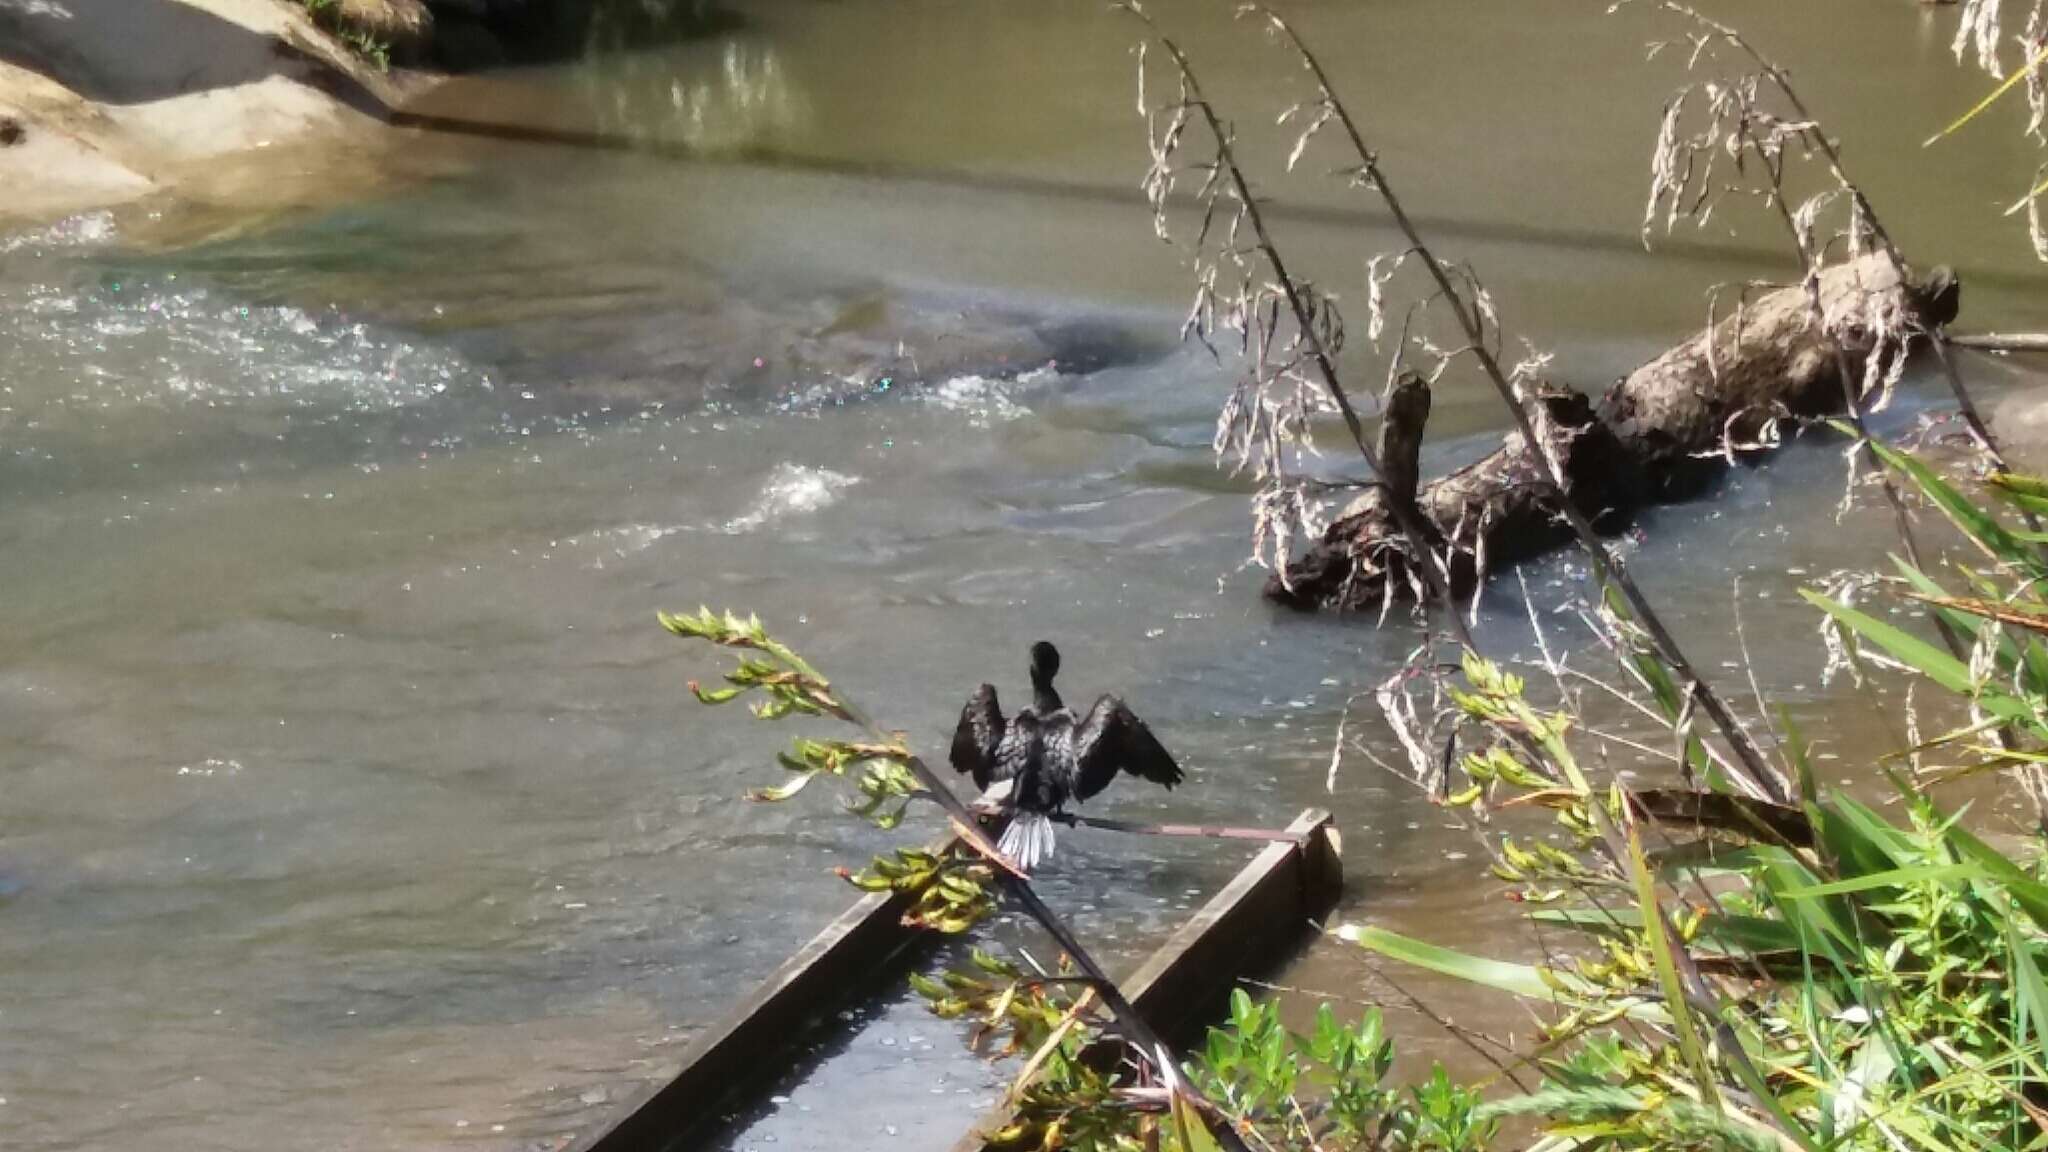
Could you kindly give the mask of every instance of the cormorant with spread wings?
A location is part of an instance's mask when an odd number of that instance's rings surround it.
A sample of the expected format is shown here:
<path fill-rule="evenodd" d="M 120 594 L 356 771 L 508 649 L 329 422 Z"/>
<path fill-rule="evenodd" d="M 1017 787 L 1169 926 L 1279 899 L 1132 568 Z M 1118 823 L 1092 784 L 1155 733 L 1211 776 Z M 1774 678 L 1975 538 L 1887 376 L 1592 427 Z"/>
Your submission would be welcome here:
<path fill-rule="evenodd" d="M 983 791 L 983 801 L 1007 808 L 1013 816 L 998 846 L 1027 872 L 1053 853 L 1053 819 L 1069 800 L 1084 801 L 1102 791 L 1121 770 L 1171 789 L 1183 780 L 1183 772 L 1145 724 L 1115 695 L 1102 695 L 1084 717 L 1065 706 L 1051 682 L 1059 670 L 1060 656 L 1052 644 L 1041 641 L 1031 646 L 1032 705 L 1005 720 L 993 685 L 981 684 L 964 707 L 951 745 L 950 760 L 955 769 L 969 774 Z"/>

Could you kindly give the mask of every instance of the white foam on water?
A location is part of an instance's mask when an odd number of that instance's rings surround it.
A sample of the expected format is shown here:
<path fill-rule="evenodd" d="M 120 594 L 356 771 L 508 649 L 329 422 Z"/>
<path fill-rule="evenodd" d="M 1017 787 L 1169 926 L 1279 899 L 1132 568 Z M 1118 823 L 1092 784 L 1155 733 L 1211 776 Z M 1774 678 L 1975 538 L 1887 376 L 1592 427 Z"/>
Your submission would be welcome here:
<path fill-rule="evenodd" d="M 104 210 L 77 214 L 46 226 L 27 230 L 0 237 L 0 255 L 29 249 L 42 250 L 92 247 L 107 244 L 115 238 L 117 230 L 113 214 Z"/>
<path fill-rule="evenodd" d="M 751 532 L 787 516 L 814 513 L 838 501 L 838 492 L 859 482 L 859 478 L 822 468 L 784 462 L 776 466 L 765 482 L 759 495 L 747 512 L 727 522 L 724 528 L 725 532 L 736 534 Z"/>
<path fill-rule="evenodd" d="M 988 427 L 992 422 L 1014 420 L 1027 414 L 1027 409 L 1010 399 L 1004 382 L 977 375 L 968 375 L 947 380 L 926 394 L 927 402 L 941 408 L 966 414 L 976 427 Z"/>
<path fill-rule="evenodd" d="M 292 306 L 250 305 L 174 282 L 112 281 L 87 293 L 38 285 L 0 293 L 0 346 L 14 350 L 22 378 L 34 387 L 13 401 L 32 419 L 39 409 L 103 411 L 140 406 L 216 407 L 255 404 L 335 411 L 376 411 L 412 405 L 453 390 L 490 391 L 489 376 L 454 351 L 333 313 L 317 314 Z"/>
<path fill-rule="evenodd" d="M 1049 361 L 1038 367 L 1019 373 L 1015 378 L 1017 383 L 1027 385 L 1040 385 L 1058 378 L 1062 373 L 1055 361 Z"/>

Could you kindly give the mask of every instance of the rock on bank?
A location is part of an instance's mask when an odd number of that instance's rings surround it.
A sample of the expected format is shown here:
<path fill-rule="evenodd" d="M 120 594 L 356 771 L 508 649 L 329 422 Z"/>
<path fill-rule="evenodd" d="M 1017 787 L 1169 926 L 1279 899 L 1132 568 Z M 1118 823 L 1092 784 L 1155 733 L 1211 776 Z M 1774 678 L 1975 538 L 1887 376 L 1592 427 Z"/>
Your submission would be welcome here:
<path fill-rule="evenodd" d="M 314 139 L 368 134 L 380 105 L 394 96 L 389 82 L 312 26 L 300 8 L 275 0 L 30 0 L 0 4 L 0 220 L 22 220 L 123 203 L 165 188 L 202 189 L 236 167 L 221 162 Z"/>

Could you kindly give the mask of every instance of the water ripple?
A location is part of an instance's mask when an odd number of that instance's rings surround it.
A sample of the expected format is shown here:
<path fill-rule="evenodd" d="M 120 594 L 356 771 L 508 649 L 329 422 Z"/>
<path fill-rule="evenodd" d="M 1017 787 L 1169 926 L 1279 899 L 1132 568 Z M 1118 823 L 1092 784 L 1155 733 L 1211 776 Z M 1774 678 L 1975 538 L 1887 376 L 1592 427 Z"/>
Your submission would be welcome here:
<path fill-rule="evenodd" d="M 836 502 L 840 491 L 859 482 L 859 478 L 822 468 L 798 465 L 785 462 L 775 467 L 749 511 L 727 522 L 724 530 L 731 534 L 748 533 L 788 516 L 816 512 Z"/>

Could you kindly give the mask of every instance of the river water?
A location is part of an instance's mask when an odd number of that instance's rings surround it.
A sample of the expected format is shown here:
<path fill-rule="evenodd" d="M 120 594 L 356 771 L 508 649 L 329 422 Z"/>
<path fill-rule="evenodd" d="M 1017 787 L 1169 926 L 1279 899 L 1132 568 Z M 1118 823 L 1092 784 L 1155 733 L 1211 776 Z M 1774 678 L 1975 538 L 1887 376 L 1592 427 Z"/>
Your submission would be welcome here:
<path fill-rule="evenodd" d="M 452 85 L 431 97 L 433 112 L 581 127 L 781 160 L 700 162 L 421 135 L 390 140 L 383 196 L 250 225 L 202 205 L 159 204 L 0 239 L 0 1134 L 12 1150 L 551 1148 L 672 1067 L 681 1046 L 850 899 L 826 871 L 893 843 L 810 794 L 782 807 L 746 804 L 784 734 L 688 703 L 683 685 L 718 664 L 658 630 L 653 613 L 705 604 L 755 610 L 885 721 L 936 749 L 967 686 L 986 677 L 1016 697 L 1032 639 L 1060 642 L 1072 696 L 1119 690 L 1182 756 L 1191 783 L 1171 797 L 1121 789 L 1103 807 L 1120 815 L 1281 824 L 1309 803 L 1337 809 L 1347 844 L 1347 913 L 1468 947 L 1522 948 L 1475 913 L 1493 899 L 1465 840 L 1403 786 L 1353 756 L 1326 792 L 1337 717 L 1415 644 L 1412 627 L 1280 616 L 1256 599 L 1243 486 L 1215 473 L 1206 447 L 1229 369 L 1174 345 L 1186 276 L 1131 192 L 1144 166 L 1128 24 L 1085 2 L 764 2 L 720 39 Z M 1484 271 L 1511 328 L 1555 351 L 1560 376 L 1597 389 L 1702 320 L 1711 284 L 1787 274 L 1761 221 L 1645 255 L 1634 237 L 1648 149 L 1673 65 L 1642 59 L 1656 22 L 1596 5 L 1437 1 L 1307 5 L 1300 20 L 1376 130 L 1393 174 L 1441 240 Z M 1945 18 L 1911 4 L 1718 5 L 1795 69 L 1908 252 L 1962 269 L 1969 328 L 2040 323 L 2044 280 L 2000 210 L 2032 170 L 2007 121 L 1924 152 L 1917 144 L 1981 90 L 1947 58 Z M 1655 512 L 1624 546 L 1703 664 L 1735 677 L 1729 605 L 1737 575 L 1759 678 L 1847 763 L 1884 730 L 1845 688 L 1823 689 L 1802 577 L 1883 559 L 1885 519 L 1861 507 L 1837 529 L 1838 454 L 1799 445 L 1698 505 Z M 732 1147 L 944 1147 L 993 1091 L 952 1028 L 888 999 L 728 1139 Z M 1240 864 L 1244 852 L 1071 833 L 1046 891 L 1115 964 L 1129 966 Z M 1220 4 L 1161 4 L 1269 172 L 1286 146 L 1254 130 L 1290 101 L 1291 69 Z M 1272 183 L 1283 240 L 1313 274 L 1350 287 L 1387 232 L 1314 172 L 1339 161 L 1312 151 L 1302 174 Z M 1503 421 L 1473 381 L 1453 373 L 1438 400 L 1427 468 L 1476 456 Z M 1580 567 L 1561 558 L 1528 569 L 1538 608 L 1568 647 Z M 1528 622 L 1511 581 L 1482 608 L 1480 640 L 1499 653 L 1530 652 Z M 1965 366 L 1995 409 L 2041 382 L 2018 363 L 1971 357 Z M 1357 994 L 1367 974 L 1343 954 L 1317 951 L 1300 982 Z M 1916 376 L 1891 427 L 1940 409 L 1940 395 Z"/>

